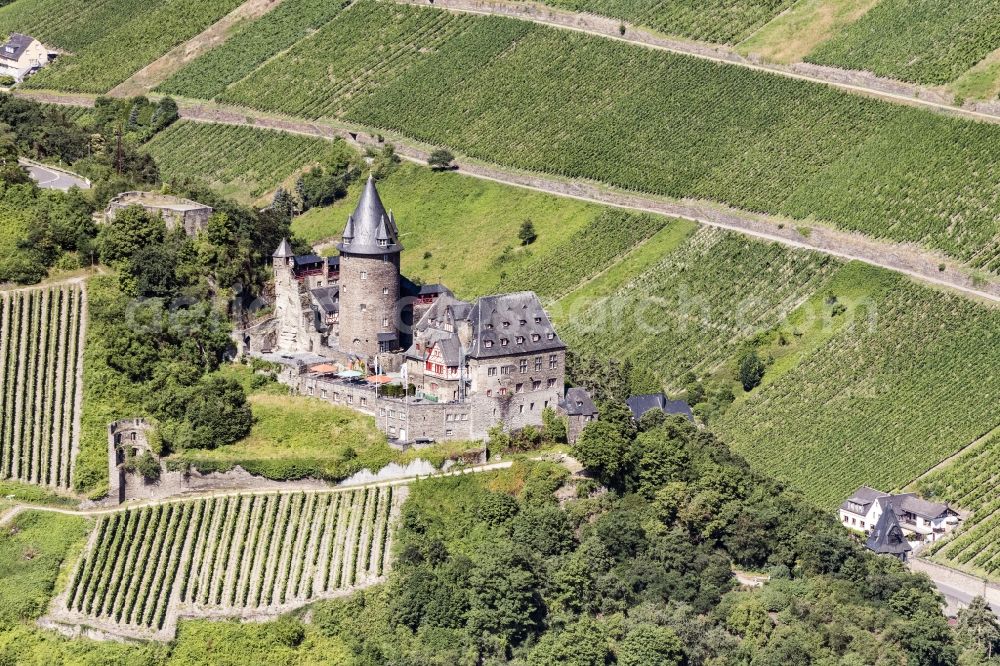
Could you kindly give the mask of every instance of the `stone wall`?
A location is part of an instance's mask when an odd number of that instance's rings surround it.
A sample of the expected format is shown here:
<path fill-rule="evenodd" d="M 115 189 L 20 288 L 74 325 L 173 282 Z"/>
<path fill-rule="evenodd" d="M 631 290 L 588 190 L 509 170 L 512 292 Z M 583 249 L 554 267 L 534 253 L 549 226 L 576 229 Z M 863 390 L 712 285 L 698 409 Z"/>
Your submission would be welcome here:
<path fill-rule="evenodd" d="M 128 457 L 136 457 L 151 450 L 148 440 L 148 432 L 153 428 L 150 423 L 139 417 L 112 422 L 108 428 L 109 497 L 120 503 L 125 500 L 135 498 L 129 493 L 140 492 L 139 497 L 143 496 L 138 489 L 145 485 L 145 480 L 141 475 L 127 472 L 122 467 Z"/>

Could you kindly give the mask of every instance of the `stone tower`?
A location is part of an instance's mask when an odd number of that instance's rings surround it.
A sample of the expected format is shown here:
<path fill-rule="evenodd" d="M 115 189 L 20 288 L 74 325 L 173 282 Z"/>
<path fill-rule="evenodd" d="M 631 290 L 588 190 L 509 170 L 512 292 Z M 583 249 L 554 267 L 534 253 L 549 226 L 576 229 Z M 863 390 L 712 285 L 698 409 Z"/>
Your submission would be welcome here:
<path fill-rule="evenodd" d="M 400 289 L 400 254 L 403 249 L 398 239 L 398 230 L 391 213 L 387 213 L 381 201 L 373 180 L 370 175 L 355 211 L 349 216 L 339 248 L 340 255 L 339 302 L 339 346 L 342 351 L 367 356 L 400 348 L 397 310 Z"/>
<path fill-rule="evenodd" d="M 284 239 L 272 256 L 275 285 L 275 313 L 278 323 L 276 346 L 279 351 L 298 351 L 298 347 L 303 331 L 301 331 L 301 310 L 299 288 L 294 275 L 294 254 L 288 240 Z"/>

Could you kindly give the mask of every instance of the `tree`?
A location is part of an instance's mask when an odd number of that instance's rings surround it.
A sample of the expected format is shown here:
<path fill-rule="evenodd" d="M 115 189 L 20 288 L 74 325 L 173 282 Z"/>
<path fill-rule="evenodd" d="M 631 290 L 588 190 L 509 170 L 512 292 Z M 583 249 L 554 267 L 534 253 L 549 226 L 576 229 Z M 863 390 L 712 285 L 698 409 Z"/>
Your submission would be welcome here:
<path fill-rule="evenodd" d="M 111 265 L 131 259 L 139 250 L 162 242 L 166 234 L 165 224 L 159 216 L 152 216 L 139 205 L 131 205 L 117 212 L 113 220 L 102 227 L 98 237 L 98 244 L 101 262 Z"/>
<path fill-rule="evenodd" d="M 526 246 L 532 244 L 537 238 L 537 233 L 535 230 L 533 223 L 530 219 L 526 219 L 521 225 L 518 233 L 518 237 L 521 242 L 521 244 Z"/>
<path fill-rule="evenodd" d="M 745 391 L 748 392 L 760 385 L 765 372 L 765 365 L 755 351 L 750 351 L 741 358 L 739 366 L 738 377 Z"/>
<path fill-rule="evenodd" d="M 629 446 L 629 442 L 615 425 L 602 419 L 588 424 L 584 429 L 574 448 L 574 456 L 588 469 L 595 473 L 602 484 L 613 486 L 617 484 L 625 466 Z"/>
<path fill-rule="evenodd" d="M 454 155 L 449 151 L 443 148 L 438 148 L 433 151 L 428 158 L 427 162 L 430 167 L 437 171 L 446 170 L 452 168 L 454 159 Z"/>
<path fill-rule="evenodd" d="M 251 410 L 242 387 L 234 380 L 218 377 L 211 377 L 197 386 L 191 396 L 177 442 L 181 447 L 210 449 L 218 446 L 232 443 L 248 435 L 253 422 Z"/>
<path fill-rule="evenodd" d="M 565 420 L 557 414 L 555 410 L 550 406 L 546 406 L 542 411 L 543 433 L 544 437 L 548 442 L 565 443 L 567 440 L 567 426 Z"/>
<path fill-rule="evenodd" d="M 990 660 L 1000 649 L 1000 623 L 983 596 L 979 595 L 975 597 L 967 608 L 958 611 L 958 633 L 981 652 Z"/>
<path fill-rule="evenodd" d="M 161 471 L 159 460 L 151 452 L 147 451 L 135 459 L 135 471 L 142 475 L 147 481 L 154 482 L 159 480 Z"/>
<path fill-rule="evenodd" d="M 620 666 L 645 666 L 651 664 L 656 664 L 664 666 L 679 665 L 684 663 L 684 655 L 681 643 L 675 632 L 669 628 L 642 623 L 637 625 L 628 631 L 624 639 L 620 641 L 616 650 L 617 662 Z"/>

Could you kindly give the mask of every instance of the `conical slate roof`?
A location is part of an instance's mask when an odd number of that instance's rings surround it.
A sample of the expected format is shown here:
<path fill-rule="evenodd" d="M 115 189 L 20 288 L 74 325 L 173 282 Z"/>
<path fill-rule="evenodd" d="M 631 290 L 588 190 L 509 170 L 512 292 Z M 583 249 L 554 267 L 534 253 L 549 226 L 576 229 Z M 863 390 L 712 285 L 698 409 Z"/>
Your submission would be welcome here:
<path fill-rule="evenodd" d="M 880 554 L 890 554 L 901 556 L 912 550 L 903 533 L 894 511 L 891 506 L 886 505 L 884 510 L 868 538 L 866 544 L 869 549 Z"/>
<path fill-rule="evenodd" d="M 391 213 L 387 213 L 377 191 L 373 177 L 369 177 L 355 211 L 349 217 L 343 235 L 342 241 L 337 248 L 343 253 L 367 255 L 376 255 L 399 252 L 403 249 L 398 240 L 398 230 Z"/>
<path fill-rule="evenodd" d="M 274 258 L 286 258 L 293 257 L 294 253 L 287 239 L 288 238 L 283 238 L 281 243 L 272 256 Z"/>

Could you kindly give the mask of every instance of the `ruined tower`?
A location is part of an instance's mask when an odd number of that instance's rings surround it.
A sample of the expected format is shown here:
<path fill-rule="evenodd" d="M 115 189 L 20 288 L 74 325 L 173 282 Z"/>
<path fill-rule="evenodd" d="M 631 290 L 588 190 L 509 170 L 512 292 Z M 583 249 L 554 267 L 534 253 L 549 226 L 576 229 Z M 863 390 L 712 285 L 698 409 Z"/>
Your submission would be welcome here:
<path fill-rule="evenodd" d="M 373 179 L 369 177 L 357 207 L 349 217 L 340 244 L 339 314 L 340 322 L 339 346 L 342 351 L 369 357 L 381 351 L 397 350 L 400 344 L 396 309 L 400 291 L 400 254 L 403 249 L 398 239 L 398 230 L 391 213 L 387 213 L 381 201 Z"/>

